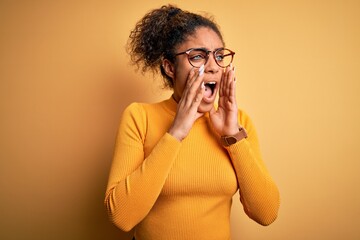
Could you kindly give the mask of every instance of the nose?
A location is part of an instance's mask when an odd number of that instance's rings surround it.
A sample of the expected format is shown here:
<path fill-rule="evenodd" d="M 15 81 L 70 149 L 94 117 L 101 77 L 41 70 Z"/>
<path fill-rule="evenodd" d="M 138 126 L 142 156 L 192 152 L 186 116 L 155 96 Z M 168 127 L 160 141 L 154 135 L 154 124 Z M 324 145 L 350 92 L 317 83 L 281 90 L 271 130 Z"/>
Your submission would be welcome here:
<path fill-rule="evenodd" d="M 213 73 L 217 73 L 218 72 L 220 67 L 218 65 L 216 62 L 213 52 L 209 53 L 207 61 L 205 65 L 205 72 Z"/>

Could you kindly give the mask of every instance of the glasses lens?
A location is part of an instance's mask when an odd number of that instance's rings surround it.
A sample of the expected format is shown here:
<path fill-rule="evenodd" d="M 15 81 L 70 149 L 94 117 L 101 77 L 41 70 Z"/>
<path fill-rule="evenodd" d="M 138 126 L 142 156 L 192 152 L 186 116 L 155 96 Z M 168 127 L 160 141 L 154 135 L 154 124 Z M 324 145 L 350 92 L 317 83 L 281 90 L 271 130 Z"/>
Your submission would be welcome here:
<path fill-rule="evenodd" d="M 226 49 L 219 49 L 219 50 L 215 52 L 215 57 L 216 61 L 220 67 L 225 67 L 229 66 L 233 59 L 233 54 L 230 50 Z"/>
<path fill-rule="evenodd" d="M 193 67 L 202 67 L 200 66 L 206 63 L 207 55 L 206 51 L 205 51 L 201 49 L 192 49 L 188 54 L 188 58 Z"/>

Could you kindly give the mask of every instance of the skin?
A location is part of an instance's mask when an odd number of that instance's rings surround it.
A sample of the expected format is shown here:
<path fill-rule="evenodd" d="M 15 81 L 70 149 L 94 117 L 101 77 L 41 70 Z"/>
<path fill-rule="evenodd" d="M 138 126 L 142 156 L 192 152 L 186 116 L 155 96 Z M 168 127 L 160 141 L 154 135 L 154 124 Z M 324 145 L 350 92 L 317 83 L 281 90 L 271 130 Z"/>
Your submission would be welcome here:
<path fill-rule="evenodd" d="M 167 60 L 163 60 L 163 66 L 167 75 L 173 79 L 174 83 L 174 90 L 173 97 L 178 103 L 176 115 L 172 124 L 167 132 L 181 141 L 187 136 L 196 120 L 208 111 L 212 127 L 219 136 L 234 135 L 239 131 L 240 126 L 237 119 L 238 109 L 236 101 L 235 70 L 231 65 L 225 69 L 218 66 L 212 54 L 211 53 L 208 60 L 205 65 L 203 74 L 200 73 L 199 68 L 192 67 L 187 58 L 187 54 L 183 54 L 176 57 L 175 64 Z M 194 34 L 188 37 L 186 41 L 176 47 L 175 52 L 183 52 L 190 48 L 204 48 L 212 50 L 225 46 L 219 37 L 212 29 L 205 27 L 201 27 L 196 30 Z M 217 83 L 212 97 L 208 98 L 204 97 L 205 88 L 203 84 L 209 82 L 215 82 Z M 214 109 L 215 96 L 219 92 L 218 108 Z"/>

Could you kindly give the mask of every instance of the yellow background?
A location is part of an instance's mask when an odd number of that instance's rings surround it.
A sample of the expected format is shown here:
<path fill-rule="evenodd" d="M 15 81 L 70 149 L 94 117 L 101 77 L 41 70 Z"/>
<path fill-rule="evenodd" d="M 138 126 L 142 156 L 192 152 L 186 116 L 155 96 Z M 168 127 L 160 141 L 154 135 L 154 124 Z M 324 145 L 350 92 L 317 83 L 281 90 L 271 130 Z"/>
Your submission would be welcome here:
<path fill-rule="evenodd" d="M 22 0 L 12 1 L 0 0 L 0 178 L 0 239 L 90 239 L 128 239 L 126 234 L 119 231 L 109 223 L 103 205 L 103 200 L 119 117 L 125 106 L 134 101 L 154 102 L 169 96 L 151 75 L 141 76 L 129 63 L 129 58 L 125 51 L 125 44 L 131 28 L 148 10 L 161 6 L 166 1 L 28 1 Z M 249 113 L 257 128 L 265 161 L 281 191 L 282 202 L 278 220 L 268 227 L 259 226 L 244 216 L 236 194 L 232 216 L 232 239 L 315 240 L 360 239 L 360 50 L 360 0 L 301 0 L 204 1 L 184 0 L 172 2 L 187 10 L 212 13 L 221 27 L 227 46 L 236 52 L 237 90 L 239 106 Z"/>

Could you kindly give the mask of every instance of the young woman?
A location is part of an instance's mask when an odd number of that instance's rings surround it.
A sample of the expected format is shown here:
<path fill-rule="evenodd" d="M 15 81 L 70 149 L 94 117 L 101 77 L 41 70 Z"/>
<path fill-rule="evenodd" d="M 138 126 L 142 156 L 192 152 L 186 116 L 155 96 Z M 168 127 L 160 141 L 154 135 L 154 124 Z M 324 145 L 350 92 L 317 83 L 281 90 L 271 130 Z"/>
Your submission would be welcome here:
<path fill-rule="evenodd" d="M 238 109 L 236 101 L 236 77 L 232 61 L 235 53 L 225 46 L 222 36 L 217 26 L 211 19 L 168 5 L 151 11 L 141 19 L 131 33 L 129 43 L 129 51 L 134 63 L 142 66 L 142 71 L 159 69 L 167 85 L 174 90 L 171 98 L 154 104 L 133 103 L 125 109 L 120 123 L 114 157 L 105 198 L 105 205 L 114 224 L 124 231 L 135 229 L 135 239 L 140 240 L 192 240 L 231 239 L 230 228 L 230 213 L 233 195 L 239 190 L 241 202 L 247 215 L 260 224 L 268 225 L 276 219 L 279 206 L 279 193 L 262 160 L 255 129 L 248 115 Z M 214 98 L 219 97 L 216 103 Z"/>

